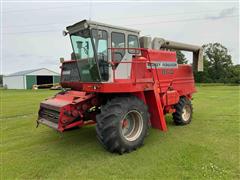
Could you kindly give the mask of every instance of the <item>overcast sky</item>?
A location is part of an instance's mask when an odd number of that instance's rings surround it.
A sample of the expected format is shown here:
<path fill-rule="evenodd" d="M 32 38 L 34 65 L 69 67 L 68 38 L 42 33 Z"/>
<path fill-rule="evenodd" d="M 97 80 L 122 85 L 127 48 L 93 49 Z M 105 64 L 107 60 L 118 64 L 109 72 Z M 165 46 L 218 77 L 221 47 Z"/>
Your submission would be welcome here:
<path fill-rule="evenodd" d="M 134 2 L 130 3 L 101 3 L 97 2 L 75 3 L 57 2 L 59 3 L 29 3 L 3 2 L 1 10 L 2 26 L 1 25 L 2 35 L 2 46 L 1 73 L 7 74 L 23 70 L 39 68 L 48 68 L 55 71 L 59 71 L 59 57 L 70 58 L 71 49 L 69 37 L 62 37 L 62 31 L 67 26 L 84 19 L 89 19 L 115 25 L 129 27 L 140 30 L 142 35 L 150 35 L 153 37 L 157 36 L 172 40 L 199 45 L 212 42 L 219 42 L 228 48 L 235 64 L 239 63 L 239 6 L 238 2 L 219 3 L 209 2 L 188 2 L 170 3 L 166 2 L 158 3 L 139 3 Z"/>

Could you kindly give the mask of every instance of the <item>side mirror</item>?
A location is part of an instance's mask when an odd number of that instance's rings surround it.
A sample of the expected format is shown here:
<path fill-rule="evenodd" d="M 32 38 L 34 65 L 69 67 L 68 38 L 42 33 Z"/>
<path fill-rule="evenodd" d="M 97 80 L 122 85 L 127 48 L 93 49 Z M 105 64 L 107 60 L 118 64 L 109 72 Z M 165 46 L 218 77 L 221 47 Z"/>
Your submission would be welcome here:
<path fill-rule="evenodd" d="M 69 33 L 67 31 L 63 30 L 62 33 L 63 36 L 65 36 Z"/>

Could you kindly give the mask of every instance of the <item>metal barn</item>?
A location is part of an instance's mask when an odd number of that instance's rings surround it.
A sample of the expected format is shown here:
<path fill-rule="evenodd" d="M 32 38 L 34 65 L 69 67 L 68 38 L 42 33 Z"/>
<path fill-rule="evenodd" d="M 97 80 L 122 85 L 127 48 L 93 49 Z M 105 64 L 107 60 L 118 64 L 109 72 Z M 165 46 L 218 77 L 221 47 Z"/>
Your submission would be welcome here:
<path fill-rule="evenodd" d="M 39 69 L 35 69 L 17 72 L 6 76 L 3 76 L 3 85 L 7 87 L 9 89 L 32 89 L 33 85 L 49 84 L 58 83 L 59 83 L 60 79 L 60 74 L 45 68 L 41 68 Z"/>

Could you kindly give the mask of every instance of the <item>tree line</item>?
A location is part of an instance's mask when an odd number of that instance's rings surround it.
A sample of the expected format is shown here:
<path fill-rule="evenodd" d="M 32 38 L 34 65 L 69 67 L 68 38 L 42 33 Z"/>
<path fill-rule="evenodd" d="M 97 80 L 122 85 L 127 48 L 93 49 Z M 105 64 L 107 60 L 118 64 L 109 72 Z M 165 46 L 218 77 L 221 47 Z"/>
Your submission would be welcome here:
<path fill-rule="evenodd" d="M 204 51 L 203 56 L 204 71 L 202 72 L 194 72 L 195 81 L 199 83 L 235 83 L 240 84 L 240 64 L 234 65 L 232 61 L 232 58 L 228 51 L 228 49 L 221 44 L 219 43 L 210 43 L 202 46 Z M 188 61 L 185 56 L 181 51 L 177 51 L 177 60 L 179 64 L 187 64 Z"/>

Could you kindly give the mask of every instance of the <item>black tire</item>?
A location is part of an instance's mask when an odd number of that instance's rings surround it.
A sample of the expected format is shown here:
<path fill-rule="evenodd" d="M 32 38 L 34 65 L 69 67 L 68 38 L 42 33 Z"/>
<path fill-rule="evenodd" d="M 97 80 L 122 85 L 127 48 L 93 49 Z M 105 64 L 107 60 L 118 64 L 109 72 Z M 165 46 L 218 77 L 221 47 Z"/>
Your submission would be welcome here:
<path fill-rule="evenodd" d="M 178 125 L 186 125 L 190 123 L 192 119 L 192 114 L 193 110 L 192 105 L 190 100 L 185 97 L 181 97 L 178 103 L 178 104 L 175 105 L 175 110 L 177 111 L 173 113 L 173 119 L 175 124 Z M 185 114 L 186 110 L 188 115 L 185 116 Z"/>
<path fill-rule="evenodd" d="M 97 120 L 96 129 L 97 137 L 100 142 L 108 151 L 112 152 L 116 152 L 122 154 L 126 152 L 130 152 L 138 148 L 143 145 L 143 142 L 148 130 L 148 125 L 149 115 L 147 106 L 141 100 L 134 96 L 127 96 L 125 97 L 116 97 L 110 100 L 104 105 L 101 108 L 101 113 L 96 116 L 96 122 Z M 137 135 L 138 135 L 136 139 L 130 141 L 129 138 L 124 135 L 123 130 L 124 126 L 125 126 L 123 122 L 127 121 L 131 122 L 127 118 L 129 114 L 133 115 L 132 113 L 136 113 L 139 119 L 138 120 L 141 125 L 141 131 L 139 130 Z M 134 127 L 139 125 L 135 125 L 136 118 L 135 118 L 133 127 Z M 135 132 L 135 130 L 131 130 L 131 132 Z"/>

